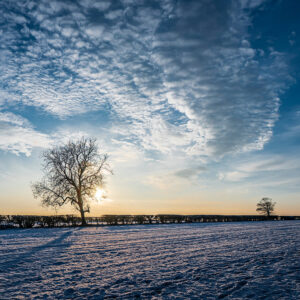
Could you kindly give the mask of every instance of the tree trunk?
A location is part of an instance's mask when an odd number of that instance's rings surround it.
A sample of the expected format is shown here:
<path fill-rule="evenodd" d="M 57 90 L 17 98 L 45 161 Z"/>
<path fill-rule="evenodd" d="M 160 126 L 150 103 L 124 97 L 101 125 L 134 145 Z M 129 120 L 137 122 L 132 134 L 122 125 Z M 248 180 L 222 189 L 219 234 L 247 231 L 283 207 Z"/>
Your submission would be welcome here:
<path fill-rule="evenodd" d="M 82 193 L 78 192 L 78 203 L 80 211 L 81 217 L 82 226 L 86 226 L 87 224 L 85 218 L 83 206 L 83 202 L 82 199 L 81 194 Z"/>
<path fill-rule="evenodd" d="M 80 225 L 85 226 L 87 225 L 84 214 L 84 211 L 82 207 L 80 207 L 81 220 L 82 224 Z"/>

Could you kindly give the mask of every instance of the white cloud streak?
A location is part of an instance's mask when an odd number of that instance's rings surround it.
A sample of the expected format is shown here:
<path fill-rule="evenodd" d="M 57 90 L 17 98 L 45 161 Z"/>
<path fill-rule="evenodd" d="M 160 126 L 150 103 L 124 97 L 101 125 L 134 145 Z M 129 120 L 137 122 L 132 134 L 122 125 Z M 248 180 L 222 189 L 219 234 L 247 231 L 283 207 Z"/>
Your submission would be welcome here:
<path fill-rule="evenodd" d="M 17 155 L 22 153 L 28 156 L 31 154 L 32 149 L 37 147 L 42 148 L 46 147 L 50 145 L 50 140 L 48 136 L 39 132 L 32 128 L 28 120 L 22 117 L 9 112 L 4 113 L 0 111 L 0 149 L 5 151 L 9 151 Z"/>
<path fill-rule="evenodd" d="M 287 188 L 298 189 L 298 186 L 294 184 L 295 180 L 297 181 L 300 175 L 300 166 L 299 159 L 293 155 L 286 157 L 279 155 L 257 155 L 253 157 L 249 157 L 245 160 L 238 162 L 231 163 L 229 170 L 218 172 L 218 179 L 225 182 L 240 183 L 246 182 L 251 185 L 259 187 L 260 186 L 276 187 L 278 185 L 286 185 Z"/>

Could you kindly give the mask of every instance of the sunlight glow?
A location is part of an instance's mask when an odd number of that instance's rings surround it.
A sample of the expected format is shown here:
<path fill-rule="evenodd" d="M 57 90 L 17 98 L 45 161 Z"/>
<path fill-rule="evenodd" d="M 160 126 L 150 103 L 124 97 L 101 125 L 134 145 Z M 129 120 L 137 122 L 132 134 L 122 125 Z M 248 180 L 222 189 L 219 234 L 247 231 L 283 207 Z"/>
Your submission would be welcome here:
<path fill-rule="evenodd" d="M 95 197 L 98 201 L 103 201 L 105 197 L 105 193 L 106 194 L 104 190 L 100 188 L 99 188 L 96 190 Z"/>
<path fill-rule="evenodd" d="M 96 192 L 95 193 L 95 199 L 99 202 L 97 203 L 102 205 L 112 201 L 109 197 L 108 199 L 107 191 L 105 189 L 101 188 L 97 188 Z"/>

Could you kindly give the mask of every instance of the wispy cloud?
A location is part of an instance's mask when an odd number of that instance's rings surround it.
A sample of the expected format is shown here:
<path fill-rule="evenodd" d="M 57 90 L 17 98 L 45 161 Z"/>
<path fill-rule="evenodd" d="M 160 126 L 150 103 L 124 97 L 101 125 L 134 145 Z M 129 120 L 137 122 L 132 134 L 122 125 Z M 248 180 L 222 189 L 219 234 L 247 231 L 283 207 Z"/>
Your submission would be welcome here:
<path fill-rule="evenodd" d="M 200 167 L 194 167 L 183 169 L 177 170 L 179 171 L 174 172 L 174 175 L 180 178 L 189 179 L 193 178 L 200 174 L 201 173 L 207 170 L 207 168 L 203 166 L 198 166 Z"/>
<path fill-rule="evenodd" d="M 294 184 L 300 175 L 300 164 L 297 156 L 291 155 L 288 158 L 281 155 L 263 155 L 257 156 L 247 158 L 247 160 L 231 163 L 231 164 L 227 171 L 220 171 L 218 174 L 218 179 L 228 183 L 245 183 L 249 186 L 255 186 L 260 187 L 265 186 L 274 188 L 278 185 L 284 186 L 285 185 L 289 188 L 298 189 L 298 186 Z"/>
<path fill-rule="evenodd" d="M 77 139 L 83 136 L 87 135 L 87 133 L 83 131 L 78 130 L 75 132 L 69 129 L 61 129 L 57 131 L 50 134 L 41 133 L 35 128 L 33 126 L 28 120 L 21 116 L 10 112 L 0 112 L 0 149 L 5 151 L 9 151 L 17 155 L 24 154 L 27 156 L 30 156 L 33 149 L 36 148 L 44 149 L 52 145 L 57 145 L 61 143 L 64 143 L 71 139 Z"/>
<path fill-rule="evenodd" d="M 240 181 L 250 176 L 249 173 L 238 171 L 232 171 L 230 172 L 221 172 L 218 174 L 218 178 L 221 180 L 230 181 L 235 182 Z"/>
<path fill-rule="evenodd" d="M 128 142 L 142 149 L 166 153 L 180 152 L 189 155 L 220 157 L 224 154 L 260 149 L 270 140 L 278 114 L 280 95 L 289 83 L 288 67 L 284 55 L 274 50 L 264 51 L 251 45 L 248 29 L 251 24 L 250 11 L 262 5 L 264 1 L 207 1 L 147 1 L 139 3 L 132 1 L 105 1 L 98 2 L 88 0 L 67 2 L 58 1 L 20 2 L 6 2 L 1 5 L 1 44 L 0 63 L 1 93 L 6 96 L 0 100 L 7 108 L 18 103 L 29 107 L 33 106 L 57 117 L 62 118 L 97 110 L 105 111 L 119 127 L 116 139 Z M 4 131 L 10 132 L 9 145 L 20 145 L 21 152 L 27 153 L 42 139 L 47 139 L 45 135 L 23 124 L 6 125 Z M 26 143 L 20 136 L 26 137 Z"/>
<path fill-rule="evenodd" d="M 0 113 L 0 149 L 6 151 L 10 151 L 18 155 L 22 153 L 29 157 L 33 148 L 38 147 L 42 148 L 46 147 L 50 145 L 50 140 L 48 136 L 37 131 L 30 125 L 29 121 L 20 116 L 14 114 L 9 112 L 5 113 Z"/>

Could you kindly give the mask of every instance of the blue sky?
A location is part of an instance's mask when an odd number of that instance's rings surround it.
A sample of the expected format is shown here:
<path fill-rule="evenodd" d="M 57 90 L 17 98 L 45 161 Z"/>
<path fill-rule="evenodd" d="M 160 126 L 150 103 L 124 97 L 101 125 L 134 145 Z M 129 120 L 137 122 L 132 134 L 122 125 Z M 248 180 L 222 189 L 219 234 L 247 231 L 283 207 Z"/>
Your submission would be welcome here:
<path fill-rule="evenodd" d="M 255 204 L 261 197 L 268 196 L 278 202 L 278 213 L 287 214 L 300 213 L 299 196 L 300 165 L 299 150 L 300 141 L 299 64 L 299 45 L 300 23 L 298 19 L 300 4 L 296 1 L 271 1 L 255 0 L 225 1 L 130 1 L 3 1 L 0 6 L 1 19 L 0 24 L 0 151 L 1 187 L 0 204 L 3 211 L 13 213 L 46 212 L 31 196 L 30 183 L 40 177 L 40 154 L 47 147 L 83 135 L 97 137 L 102 151 L 109 153 L 115 176 L 107 178 L 107 190 L 112 201 L 95 205 L 94 212 L 143 213 L 174 212 L 193 213 L 255 213 Z"/>

